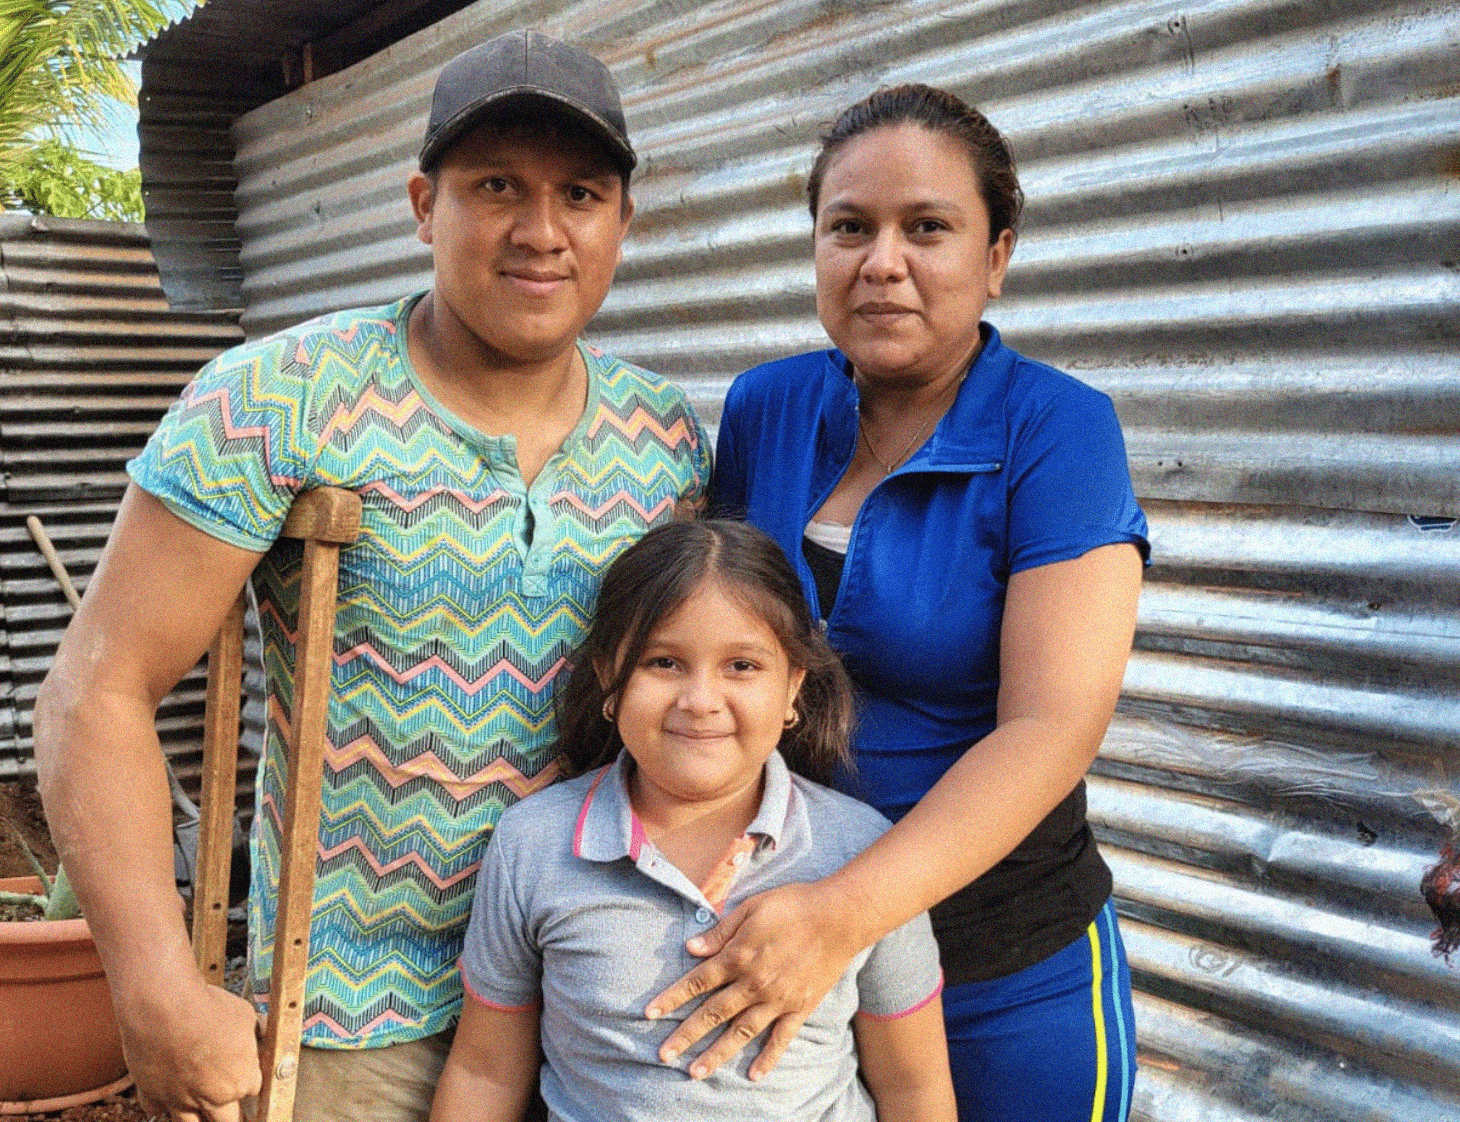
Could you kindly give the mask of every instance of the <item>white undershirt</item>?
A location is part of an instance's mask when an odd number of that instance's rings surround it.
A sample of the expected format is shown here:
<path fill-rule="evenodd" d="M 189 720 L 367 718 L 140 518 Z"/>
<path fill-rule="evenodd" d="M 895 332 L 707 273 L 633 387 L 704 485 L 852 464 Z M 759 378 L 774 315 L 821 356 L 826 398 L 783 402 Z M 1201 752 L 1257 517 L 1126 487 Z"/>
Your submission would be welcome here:
<path fill-rule="evenodd" d="M 805 536 L 814 543 L 834 552 L 845 555 L 849 546 L 851 526 L 824 521 L 810 520 L 805 527 Z"/>

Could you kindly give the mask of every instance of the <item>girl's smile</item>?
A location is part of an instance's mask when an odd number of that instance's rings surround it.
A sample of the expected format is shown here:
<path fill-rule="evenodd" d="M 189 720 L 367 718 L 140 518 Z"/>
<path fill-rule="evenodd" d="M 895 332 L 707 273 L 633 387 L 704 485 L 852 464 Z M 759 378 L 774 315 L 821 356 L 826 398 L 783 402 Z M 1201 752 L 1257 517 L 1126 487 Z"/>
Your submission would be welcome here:
<path fill-rule="evenodd" d="M 655 627 L 614 706 L 617 727 L 636 766 L 631 791 L 637 814 L 665 826 L 691 815 L 746 805 L 752 817 L 758 803 L 763 764 L 778 744 L 787 721 L 795 718 L 794 702 L 805 672 L 792 666 L 775 632 L 746 602 L 715 583 L 705 583 Z"/>

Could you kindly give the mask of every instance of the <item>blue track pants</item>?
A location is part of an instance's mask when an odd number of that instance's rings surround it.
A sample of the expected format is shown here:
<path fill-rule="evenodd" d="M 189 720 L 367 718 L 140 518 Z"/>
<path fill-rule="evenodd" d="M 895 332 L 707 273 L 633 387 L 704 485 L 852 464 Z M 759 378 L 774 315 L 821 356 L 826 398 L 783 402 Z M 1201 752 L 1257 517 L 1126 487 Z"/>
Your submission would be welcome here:
<path fill-rule="evenodd" d="M 942 995 L 960 1122 L 1126 1122 L 1135 1070 L 1135 1038 L 1128 966 L 1112 903 L 1108 900 L 1084 936 L 1042 961 L 1004 978 L 947 987 Z"/>

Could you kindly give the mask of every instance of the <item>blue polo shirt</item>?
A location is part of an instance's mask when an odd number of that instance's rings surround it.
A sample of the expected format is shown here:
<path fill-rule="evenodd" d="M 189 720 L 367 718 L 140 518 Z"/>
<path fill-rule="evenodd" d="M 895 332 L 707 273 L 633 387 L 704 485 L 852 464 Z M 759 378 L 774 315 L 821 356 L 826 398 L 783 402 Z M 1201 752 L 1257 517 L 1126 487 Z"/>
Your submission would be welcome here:
<path fill-rule="evenodd" d="M 891 1019 L 926 1005 L 941 989 L 937 950 L 925 914 L 860 953 L 805 1024 L 773 1072 L 753 1084 L 745 1074 L 760 1048 L 751 1046 L 703 1081 L 687 1077 L 688 1054 L 676 1069 L 658 1061 L 658 1048 L 696 1004 L 651 1022 L 642 1015 L 649 1000 L 699 963 L 684 946 L 745 898 L 779 885 L 816 880 L 839 868 L 884 832 L 889 823 L 863 804 L 790 773 L 778 753 L 768 758 L 762 803 L 740 846 L 730 848 L 735 876 L 711 897 L 656 851 L 632 811 L 627 787 L 633 761 L 622 753 L 617 762 L 539 793 L 504 812 L 485 854 L 461 965 L 468 995 L 498 1008 L 520 1008 L 541 1002 L 542 1094 L 554 1122 L 646 1122 L 679 1119 L 785 1122 L 872 1122 L 876 1113 L 858 1076 L 851 1022 L 857 1012 Z"/>
<path fill-rule="evenodd" d="M 1130 541 L 1146 556 L 1146 522 L 1132 490 L 1120 428 L 1109 398 L 1052 367 L 1029 360 L 1002 344 L 997 331 L 985 323 L 983 345 L 948 412 L 921 449 L 872 490 L 856 516 L 827 633 L 859 689 L 863 707 L 854 745 L 858 774 L 844 785 L 895 820 L 916 803 L 969 746 L 991 732 L 996 722 L 1001 624 L 1008 579 L 1014 572 L 1074 558 L 1102 545 Z M 805 526 L 850 466 L 858 438 L 858 393 L 846 355 L 830 349 L 758 366 L 738 377 L 726 397 L 711 491 L 713 512 L 745 519 L 774 536 L 798 570 L 808 602 L 820 614 L 814 580 L 801 548 Z M 1109 872 L 1060 881 L 1060 871 L 1083 861 L 1087 872 L 1099 862 L 1085 824 L 1082 787 L 974 892 L 978 909 L 1033 915 L 1019 896 L 1035 890 L 1080 896 L 1069 916 L 1069 933 L 1033 927 L 1002 940 L 1019 944 L 1010 962 L 1035 961 L 1081 933 L 1109 894 Z"/>

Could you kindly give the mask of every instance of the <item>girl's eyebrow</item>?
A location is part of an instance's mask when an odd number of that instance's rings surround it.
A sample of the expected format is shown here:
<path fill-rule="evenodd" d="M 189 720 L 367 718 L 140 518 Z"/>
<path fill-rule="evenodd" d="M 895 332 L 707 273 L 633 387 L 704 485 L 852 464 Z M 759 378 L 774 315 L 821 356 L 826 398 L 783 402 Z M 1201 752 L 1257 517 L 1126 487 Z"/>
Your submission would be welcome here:
<path fill-rule="evenodd" d="M 757 653 L 769 655 L 773 655 L 778 652 L 779 647 L 772 647 L 754 640 L 730 644 L 730 649 L 735 652 L 744 653 Z"/>
<path fill-rule="evenodd" d="M 781 648 L 777 646 L 770 646 L 755 640 L 733 640 L 724 645 L 730 653 L 757 653 L 774 656 Z M 660 638 L 650 638 L 644 645 L 642 653 L 646 654 L 658 649 L 678 650 L 683 644 L 670 639 Z"/>

